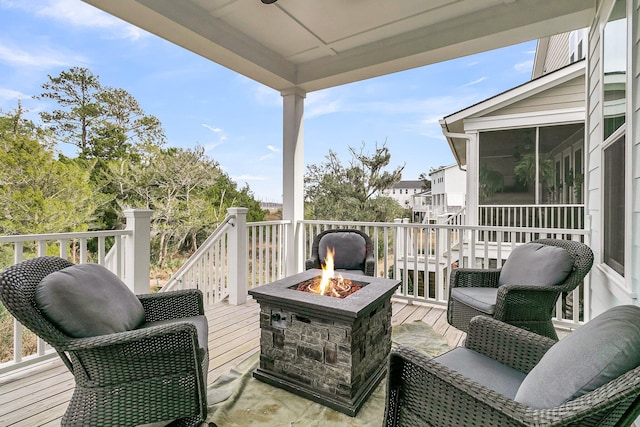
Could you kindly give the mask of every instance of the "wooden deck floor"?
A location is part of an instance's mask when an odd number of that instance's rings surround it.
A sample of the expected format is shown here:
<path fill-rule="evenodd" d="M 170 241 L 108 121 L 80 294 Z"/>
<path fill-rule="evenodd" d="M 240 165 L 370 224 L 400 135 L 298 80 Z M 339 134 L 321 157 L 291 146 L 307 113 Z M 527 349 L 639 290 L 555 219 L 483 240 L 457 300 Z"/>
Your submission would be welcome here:
<path fill-rule="evenodd" d="M 74 387 L 74 379 L 60 360 L 56 358 L 9 374 L 0 375 L 0 426 L 59 426 L 60 420 L 66 408 Z M 209 322 L 209 337 L 210 359 L 208 380 L 210 383 L 257 351 L 259 347 L 259 305 L 251 298 L 247 304 L 240 306 L 233 306 L 225 302 L 219 303 L 206 311 Z M 445 336 L 450 346 L 459 346 L 464 334 L 447 324 L 445 308 L 419 305 L 407 305 L 401 302 L 393 302 L 393 310 L 392 325 L 421 320 L 433 326 L 435 331 Z"/>

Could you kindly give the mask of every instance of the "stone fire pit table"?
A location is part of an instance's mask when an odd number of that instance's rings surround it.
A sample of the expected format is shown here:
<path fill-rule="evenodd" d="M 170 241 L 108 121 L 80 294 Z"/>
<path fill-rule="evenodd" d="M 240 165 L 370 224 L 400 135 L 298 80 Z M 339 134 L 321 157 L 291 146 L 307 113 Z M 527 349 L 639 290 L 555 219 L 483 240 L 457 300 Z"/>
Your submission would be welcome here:
<path fill-rule="evenodd" d="M 322 274 L 320 269 L 309 270 L 248 291 L 260 305 L 261 350 L 259 367 L 252 373 L 255 378 L 309 399 L 351 416 L 355 415 L 385 374 L 388 356 L 391 346 L 391 296 L 401 282 L 396 280 L 342 273 L 343 277 L 364 287 L 344 299 L 309 293 L 296 290 L 297 285 Z"/>

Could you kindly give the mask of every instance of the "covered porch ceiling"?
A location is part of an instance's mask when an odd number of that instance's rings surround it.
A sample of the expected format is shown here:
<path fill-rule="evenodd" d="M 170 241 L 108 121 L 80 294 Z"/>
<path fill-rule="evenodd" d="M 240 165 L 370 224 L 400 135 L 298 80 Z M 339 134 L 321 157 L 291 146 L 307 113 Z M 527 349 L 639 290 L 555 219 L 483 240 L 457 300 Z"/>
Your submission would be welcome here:
<path fill-rule="evenodd" d="M 281 0 L 269 5 L 257 0 L 82 0 L 111 14 L 278 91 L 294 88 L 309 92 L 430 64 L 589 26 L 595 13 L 595 0 L 289 0 Z"/>

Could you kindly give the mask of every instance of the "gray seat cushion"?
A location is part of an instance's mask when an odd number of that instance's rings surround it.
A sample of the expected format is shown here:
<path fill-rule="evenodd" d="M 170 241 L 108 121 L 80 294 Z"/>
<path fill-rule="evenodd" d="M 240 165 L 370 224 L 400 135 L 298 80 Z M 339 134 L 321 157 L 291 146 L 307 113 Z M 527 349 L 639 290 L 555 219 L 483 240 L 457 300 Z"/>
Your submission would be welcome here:
<path fill-rule="evenodd" d="M 198 339 L 198 345 L 200 350 L 206 352 L 208 348 L 208 324 L 206 316 L 202 315 L 194 316 L 176 319 L 172 319 L 150 322 L 146 322 L 141 325 L 141 328 L 145 328 L 162 325 L 172 324 L 178 322 L 187 322 L 192 324 L 196 327 Z"/>
<path fill-rule="evenodd" d="M 334 268 L 346 270 L 362 270 L 366 255 L 366 242 L 363 236 L 356 233 L 348 232 L 340 232 L 338 233 L 330 233 L 322 236 L 319 242 L 319 246 L 318 253 L 321 263 L 324 263 L 327 252 L 327 248 L 334 249 Z"/>
<path fill-rule="evenodd" d="M 531 242 L 517 247 L 513 250 L 502 267 L 498 281 L 499 285 L 510 284 L 535 285 L 547 286 L 561 284 L 568 276 L 572 272 L 574 262 L 569 253 L 563 248 Z"/>
<path fill-rule="evenodd" d="M 35 292 L 35 304 L 42 312 L 44 316 L 66 334 L 76 338 L 88 337 L 126 331 L 137 328 L 145 320 L 145 313 L 142 305 L 134 293 L 114 274 L 104 267 L 97 264 L 81 264 L 68 267 L 48 275 L 37 285 Z"/>
<path fill-rule="evenodd" d="M 433 359 L 435 361 L 496 392 L 510 399 L 514 398 L 526 374 L 501 363 L 482 354 L 466 348 L 459 347 Z"/>
<path fill-rule="evenodd" d="M 468 288 L 460 287 L 451 289 L 451 298 L 477 310 L 490 315 L 494 315 L 498 288 L 470 287 Z"/>
<path fill-rule="evenodd" d="M 539 362 L 528 374 L 517 393 L 515 400 L 535 408 L 551 408 L 590 392 L 640 365 L 640 307 L 629 305 L 615 307 L 598 316 L 552 346 Z"/>

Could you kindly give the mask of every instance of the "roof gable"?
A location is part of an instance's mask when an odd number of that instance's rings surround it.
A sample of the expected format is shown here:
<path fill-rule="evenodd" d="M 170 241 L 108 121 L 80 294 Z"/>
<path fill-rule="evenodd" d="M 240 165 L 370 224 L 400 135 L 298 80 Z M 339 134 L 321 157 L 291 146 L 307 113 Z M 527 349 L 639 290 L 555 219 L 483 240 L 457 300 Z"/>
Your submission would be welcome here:
<path fill-rule="evenodd" d="M 447 116 L 440 120 L 441 127 L 459 166 L 466 164 L 466 147 L 467 139 L 463 137 L 464 132 L 471 129 L 475 130 L 483 128 L 481 121 L 490 118 L 494 120 L 499 117 L 506 120 L 511 118 L 511 123 L 523 121 L 527 117 L 530 122 L 535 123 L 541 113 L 552 111 L 570 111 L 572 118 L 578 111 L 584 121 L 584 105 L 585 101 L 584 80 L 586 61 L 582 60 L 530 81 Z M 561 116 L 556 115 L 559 121 Z"/>

